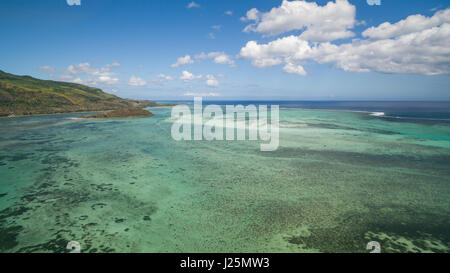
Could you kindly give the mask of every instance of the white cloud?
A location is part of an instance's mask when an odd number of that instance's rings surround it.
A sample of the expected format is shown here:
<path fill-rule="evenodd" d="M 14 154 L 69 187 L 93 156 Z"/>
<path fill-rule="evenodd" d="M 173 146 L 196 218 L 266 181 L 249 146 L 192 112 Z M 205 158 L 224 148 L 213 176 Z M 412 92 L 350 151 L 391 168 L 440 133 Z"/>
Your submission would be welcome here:
<path fill-rule="evenodd" d="M 50 66 L 42 66 L 38 68 L 38 70 L 43 71 L 51 72 L 55 72 L 56 71 L 54 67 Z"/>
<path fill-rule="evenodd" d="M 183 96 L 187 96 L 200 97 L 217 97 L 222 96 L 218 93 L 197 93 L 191 92 L 187 92 L 183 94 Z"/>
<path fill-rule="evenodd" d="M 60 75 L 60 79 L 74 82 L 82 84 L 90 84 L 94 85 L 101 84 L 114 84 L 119 82 L 119 79 L 114 77 L 115 73 L 111 72 L 111 69 L 120 66 L 119 62 L 115 62 L 106 65 L 100 68 L 96 68 L 91 66 L 88 62 L 84 62 L 76 65 L 71 65 Z M 85 76 L 83 75 L 88 75 L 84 80 L 79 76 Z"/>
<path fill-rule="evenodd" d="M 402 73 L 432 75 L 441 74 L 449 74 L 450 70 L 450 24 L 446 23 L 439 27 L 435 27 L 389 39 L 377 40 L 376 41 L 368 40 L 360 41 L 349 44 L 344 44 L 339 46 L 326 44 L 318 48 L 316 60 L 320 63 L 331 62 L 345 71 L 358 72 L 376 71 L 386 73 Z"/>
<path fill-rule="evenodd" d="M 253 41 L 248 42 L 245 47 L 241 48 L 240 56 L 244 58 L 251 59 L 253 65 L 260 68 L 277 65 L 282 63 L 284 58 L 292 57 L 296 57 L 298 59 L 302 59 L 310 55 L 311 48 L 308 42 L 296 36 L 291 35 L 291 36 L 280 38 L 267 44 L 258 44 L 257 42 Z"/>
<path fill-rule="evenodd" d="M 235 63 L 231 56 L 228 55 L 223 52 L 215 52 L 205 53 L 203 52 L 195 56 L 195 59 L 213 59 L 213 62 L 217 64 L 227 64 L 233 67 L 235 66 Z"/>
<path fill-rule="evenodd" d="M 92 68 L 90 64 L 86 62 L 85 63 L 81 63 L 74 66 L 75 65 L 71 65 L 67 68 L 67 72 L 72 75 L 83 74 L 91 74 L 98 70 Z"/>
<path fill-rule="evenodd" d="M 110 77 L 111 76 L 101 76 L 97 77 L 90 77 L 83 79 L 82 79 L 79 77 L 72 80 L 71 81 L 75 83 L 83 84 L 88 85 L 99 85 L 103 84 L 110 85 L 115 84 L 119 82 L 119 79 Z"/>
<path fill-rule="evenodd" d="M 185 55 L 187 56 L 181 57 L 178 58 L 176 63 L 175 63 L 170 66 L 174 68 L 177 67 L 182 66 L 187 64 L 191 64 L 195 62 L 191 59 L 190 55 Z"/>
<path fill-rule="evenodd" d="M 108 64 L 103 68 L 101 69 L 109 71 L 111 69 L 115 67 L 119 67 L 120 65 L 121 64 L 116 61 L 112 62 L 114 63 Z"/>
<path fill-rule="evenodd" d="M 79 84 L 84 84 L 84 81 L 80 78 L 75 78 L 77 79 L 73 79 L 72 82 Z"/>
<path fill-rule="evenodd" d="M 76 5 L 79 6 L 81 5 L 81 0 L 66 0 L 67 4 L 70 6 Z"/>
<path fill-rule="evenodd" d="M 141 78 L 135 76 L 131 76 L 130 80 L 129 81 L 128 85 L 133 86 L 143 86 L 147 85 L 147 82 Z"/>
<path fill-rule="evenodd" d="M 348 30 L 353 28 L 356 22 L 355 18 L 356 8 L 346 0 L 337 0 L 334 2 L 329 2 L 324 6 L 319 6 L 316 2 L 296 1 L 291 1 L 283 0 L 281 6 L 273 8 L 269 12 L 263 13 L 254 8 L 248 11 L 246 16 L 240 19 L 244 21 L 254 21 L 254 23 L 245 27 L 244 32 L 252 31 L 272 36 L 296 30 L 303 31 L 301 38 L 312 41 L 323 42 L 352 37 L 354 33 Z"/>
<path fill-rule="evenodd" d="M 95 68 L 91 66 L 88 62 L 84 62 L 86 63 L 82 63 L 75 65 L 70 65 L 67 69 L 65 73 L 70 75 L 74 75 L 87 74 L 99 76 L 109 76 L 113 74 L 110 70 L 115 67 L 121 66 L 118 62 L 114 62 L 110 64 L 108 64 L 103 67 L 99 68 Z"/>
<path fill-rule="evenodd" d="M 110 77 L 111 76 L 99 76 L 99 77 L 94 79 L 93 82 L 95 84 L 115 84 L 119 82 L 119 79 Z"/>
<path fill-rule="evenodd" d="M 357 39 L 350 42 L 337 45 L 330 42 L 317 43 L 310 41 L 304 37 L 304 33 L 298 36 L 293 35 L 280 38 L 265 44 L 259 44 L 255 41 L 250 41 L 241 49 L 240 56 L 251 60 L 253 65 L 260 68 L 277 65 L 284 64 L 283 70 L 287 73 L 306 75 L 304 65 L 310 61 L 333 64 L 337 68 L 352 72 L 368 72 L 373 71 L 385 73 L 404 73 L 429 75 L 442 74 L 450 74 L 450 24 L 446 22 L 447 14 L 450 14 L 450 9 L 436 13 L 431 19 L 416 15 L 394 24 L 386 23 L 376 28 L 370 28 L 364 32 L 369 39 L 361 40 Z M 440 24 L 436 22 L 445 22 Z"/>
<path fill-rule="evenodd" d="M 436 12 L 434 16 L 430 17 L 426 17 L 419 14 L 410 16 L 405 19 L 393 24 L 386 22 L 382 24 L 377 27 L 372 27 L 364 31 L 362 34 L 364 37 L 368 37 L 372 39 L 386 39 L 398 36 L 417 32 L 435 27 L 440 25 L 444 23 L 450 23 L 450 9 L 440 11 Z"/>
<path fill-rule="evenodd" d="M 208 33 L 208 36 L 209 38 L 214 40 L 216 38 L 214 34 L 215 33 Z"/>
<path fill-rule="evenodd" d="M 174 80 L 174 78 L 168 75 L 162 74 L 160 74 L 156 76 L 157 77 L 153 79 L 152 82 L 159 82 L 170 81 Z"/>
<path fill-rule="evenodd" d="M 187 7 L 188 9 L 193 8 L 198 8 L 201 6 L 193 1 L 191 2 L 187 5 Z"/>
<path fill-rule="evenodd" d="M 224 13 L 227 15 L 232 16 L 233 15 L 233 11 L 229 10 Z"/>
<path fill-rule="evenodd" d="M 214 25 L 210 27 L 214 29 L 216 30 L 219 30 L 223 27 L 220 25 Z"/>
<path fill-rule="evenodd" d="M 172 80 L 173 80 L 173 77 L 163 74 L 159 74 L 157 77 L 160 79 L 169 80 L 167 81 Z"/>
<path fill-rule="evenodd" d="M 202 75 L 195 75 L 185 70 L 182 73 L 181 77 L 180 75 L 180 80 L 182 80 L 186 82 L 188 82 L 195 79 L 199 79 L 202 78 Z"/>
<path fill-rule="evenodd" d="M 296 74 L 304 76 L 307 74 L 302 65 L 296 65 L 292 63 L 287 63 L 283 69 L 286 73 L 292 74 Z"/>
<path fill-rule="evenodd" d="M 214 75 L 209 74 L 207 75 L 206 76 L 206 85 L 211 87 L 215 87 L 219 86 L 219 82 L 218 81 Z"/>
<path fill-rule="evenodd" d="M 191 64 L 197 61 L 205 59 L 212 59 L 213 62 L 217 64 L 226 64 L 232 67 L 236 66 L 235 65 L 235 62 L 232 57 L 223 52 L 214 52 L 206 53 L 202 52 L 202 53 L 195 55 L 193 59 L 191 56 L 187 55 L 183 57 L 178 58 L 178 59 L 176 63 L 171 65 L 171 67 L 178 67 L 187 64 Z"/>
<path fill-rule="evenodd" d="M 253 8 L 248 11 L 247 12 L 245 17 L 240 17 L 241 21 L 254 21 L 259 22 L 260 18 L 260 12 L 255 8 Z"/>
<path fill-rule="evenodd" d="M 231 57 L 225 54 L 220 54 L 214 58 L 213 62 L 219 64 L 227 64 L 234 67 L 235 63 L 231 58 Z"/>

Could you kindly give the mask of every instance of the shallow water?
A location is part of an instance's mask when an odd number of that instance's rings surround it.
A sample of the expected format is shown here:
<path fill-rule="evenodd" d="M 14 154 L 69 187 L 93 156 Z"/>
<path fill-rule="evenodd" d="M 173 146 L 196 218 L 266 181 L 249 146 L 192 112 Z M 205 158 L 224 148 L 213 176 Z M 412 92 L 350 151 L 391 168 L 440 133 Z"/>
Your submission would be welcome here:
<path fill-rule="evenodd" d="M 154 108 L 155 117 L 134 119 L 88 120 L 70 119 L 82 114 L 51 115 L 0 120 L 0 252 L 67 252 L 66 245 L 71 240 L 80 242 L 82 252 L 368 252 L 365 247 L 369 241 L 379 241 L 383 252 L 450 252 L 450 123 L 434 123 L 401 122 L 357 112 L 289 109 L 280 110 L 280 148 L 274 152 L 261 152 L 259 141 L 174 141 L 171 137 L 170 108 Z"/>

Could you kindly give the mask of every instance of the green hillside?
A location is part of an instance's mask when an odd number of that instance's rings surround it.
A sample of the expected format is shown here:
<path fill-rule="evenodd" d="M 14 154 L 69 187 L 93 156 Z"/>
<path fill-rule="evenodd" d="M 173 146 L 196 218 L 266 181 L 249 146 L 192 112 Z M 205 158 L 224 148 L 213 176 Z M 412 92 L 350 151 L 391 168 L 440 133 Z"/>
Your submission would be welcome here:
<path fill-rule="evenodd" d="M 37 79 L 29 76 L 19 76 L 7 73 L 0 70 L 0 116 L 40 114 L 63 113 L 72 112 L 95 111 L 109 110 L 140 106 L 152 106 L 153 102 L 123 99 L 113 95 L 105 93 L 100 89 L 73 83 L 44 80 Z"/>

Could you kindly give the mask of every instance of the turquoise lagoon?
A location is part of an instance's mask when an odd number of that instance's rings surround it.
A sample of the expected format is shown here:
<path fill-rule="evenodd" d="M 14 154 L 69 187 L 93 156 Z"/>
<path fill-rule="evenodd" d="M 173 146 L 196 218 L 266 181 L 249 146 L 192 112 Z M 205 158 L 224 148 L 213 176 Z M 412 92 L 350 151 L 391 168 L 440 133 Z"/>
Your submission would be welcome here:
<path fill-rule="evenodd" d="M 82 252 L 368 252 L 365 247 L 369 241 L 379 241 L 383 252 L 450 252 L 450 122 L 376 117 L 367 112 L 317 109 L 284 108 L 280 108 L 280 148 L 273 152 L 261 152 L 259 141 L 174 141 L 171 137 L 170 108 L 151 108 L 157 116 L 151 118 L 92 120 L 72 119 L 83 114 L 69 114 L 0 119 L 0 252 L 68 252 L 66 246 L 69 241 L 79 241 Z"/>

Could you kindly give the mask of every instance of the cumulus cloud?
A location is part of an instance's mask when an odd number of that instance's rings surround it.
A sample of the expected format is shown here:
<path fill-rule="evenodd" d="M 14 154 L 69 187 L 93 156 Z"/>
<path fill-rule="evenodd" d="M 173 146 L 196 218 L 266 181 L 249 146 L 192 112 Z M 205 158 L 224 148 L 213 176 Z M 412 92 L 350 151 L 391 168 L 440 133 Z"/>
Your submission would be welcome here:
<path fill-rule="evenodd" d="M 72 80 L 71 81 L 75 83 L 83 84 L 88 85 L 100 85 L 105 84 L 110 85 L 115 84 L 119 82 L 119 79 L 110 77 L 111 76 L 101 76 L 97 77 L 88 77 L 84 79 L 82 79 L 79 77 Z"/>
<path fill-rule="evenodd" d="M 95 68 L 91 66 L 88 62 L 84 62 L 86 63 L 82 63 L 75 65 L 71 65 L 67 68 L 66 73 L 70 75 L 91 74 L 91 75 L 100 76 L 109 76 L 113 74 L 110 70 L 115 67 L 121 66 L 118 62 L 114 62 L 110 64 L 108 64 L 103 67 L 99 68 Z"/>
<path fill-rule="evenodd" d="M 92 84 L 94 85 L 101 84 L 106 84 L 110 85 L 115 84 L 119 82 L 119 80 L 120 79 L 111 77 L 111 76 L 110 76 L 105 75 L 94 78 L 88 78 L 84 81 L 88 84 Z"/>
<path fill-rule="evenodd" d="M 245 47 L 241 48 L 240 56 L 248 59 L 252 59 L 252 64 L 257 67 L 261 68 L 280 64 L 283 62 L 283 58 L 294 57 L 301 59 L 309 55 L 311 49 L 308 42 L 304 40 L 299 37 L 291 35 L 291 36 L 280 38 L 267 44 L 258 44 L 257 42 L 253 41 L 248 42 Z"/>
<path fill-rule="evenodd" d="M 274 40 L 264 44 L 260 44 L 255 41 L 249 41 L 240 51 L 241 57 L 251 60 L 253 65 L 260 68 L 277 65 L 284 64 L 283 70 L 287 73 L 302 75 L 308 74 L 303 67 L 309 62 L 313 61 L 319 63 L 329 63 L 342 70 L 353 72 L 366 72 L 375 71 L 385 73 L 404 73 L 429 75 L 444 74 L 450 74 L 450 25 L 447 21 L 450 8 L 436 13 L 433 17 L 428 18 L 420 15 L 414 15 L 394 24 L 384 23 L 377 27 L 368 28 L 362 35 L 368 39 L 357 39 L 347 43 L 335 44 L 331 41 L 315 42 L 304 36 L 304 32 L 298 36 L 292 35 Z M 333 8 L 340 9 L 337 4 L 347 2 L 337 0 Z M 257 15 L 257 19 L 265 16 Z M 291 15 L 286 15 L 289 19 Z"/>
<path fill-rule="evenodd" d="M 195 56 L 195 59 L 212 59 L 214 63 L 219 64 L 226 64 L 232 66 L 232 67 L 235 66 L 235 63 L 231 56 L 228 55 L 223 52 L 215 52 L 205 53 L 203 52 Z"/>
<path fill-rule="evenodd" d="M 346 0 L 337 0 L 334 2 L 328 2 L 325 6 L 321 6 L 314 2 L 298 1 L 291 1 L 283 0 L 281 6 L 273 8 L 269 12 L 263 13 L 254 8 L 248 11 L 245 17 L 240 19 L 244 21 L 254 21 L 254 23 L 246 26 L 244 30 L 246 32 L 252 31 L 271 36 L 282 34 L 291 31 L 302 31 L 301 38 L 305 40 L 309 40 L 319 42 L 323 42 L 352 37 L 355 34 L 349 30 L 353 28 L 356 22 L 355 16 L 356 12 L 356 8 Z"/>
<path fill-rule="evenodd" d="M 108 71 L 113 68 L 121 66 L 119 65 L 121 64 L 116 61 L 112 62 L 114 63 L 108 64 L 103 68 L 103 70 L 107 70 Z"/>
<path fill-rule="evenodd" d="M 199 79 L 202 78 L 202 75 L 195 75 L 185 70 L 183 72 L 182 70 L 182 75 L 180 76 L 180 80 L 183 80 L 184 82 L 188 82 L 195 79 Z"/>
<path fill-rule="evenodd" d="M 133 86 L 143 86 L 147 85 L 147 82 L 141 78 L 137 77 L 133 75 L 134 76 L 131 76 L 129 81 L 128 84 L 128 85 Z"/>
<path fill-rule="evenodd" d="M 79 6 L 81 5 L 81 0 L 66 0 L 66 3 L 70 6 L 76 5 Z"/>
<path fill-rule="evenodd" d="M 219 54 L 218 56 L 214 57 L 214 58 L 213 62 L 219 64 L 227 64 L 234 67 L 235 63 L 231 58 L 229 55 L 223 54 Z"/>
<path fill-rule="evenodd" d="M 441 26 L 423 30 L 415 33 L 411 33 L 390 39 L 358 41 L 350 44 L 343 44 L 338 46 L 330 44 L 323 45 L 317 49 L 317 54 L 316 59 L 319 63 L 332 62 L 338 67 L 346 71 L 357 72 L 363 72 L 376 71 L 386 73 L 402 73 L 432 75 L 441 74 L 449 74 L 450 70 L 450 24 L 445 23 Z"/>
<path fill-rule="evenodd" d="M 296 65 L 292 63 L 287 63 L 283 69 L 286 73 L 292 74 L 296 74 L 304 76 L 307 74 L 302 65 Z"/>
<path fill-rule="evenodd" d="M 214 75 L 209 74 L 207 75 L 206 76 L 206 85 L 211 87 L 215 87 L 219 86 L 219 82 L 218 81 Z"/>
<path fill-rule="evenodd" d="M 222 96 L 218 93 L 197 93 L 191 92 L 187 92 L 182 95 L 186 96 L 201 97 L 217 97 Z"/>
<path fill-rule="evenodd" d="M 232 16 L 233 15 L 233 11 L 229 10 L 225 12 L 225 16 L 226 15 Z"/>
<path fill-rule="evenodd" d="M 82 63 L 75 65 L 71 65 L 67 68 L 67 72 L 72 75 L 83 74 L 92 74 L 98 71 L 98 70 L 91 67 L 91 65 L 87 62 L 83 63 Z"/>
<path fill-rule="evenodd" d="M 372 27 L 364 31 L 362 34 L 364 37 L 368 37 L 372 39 L 386 39 L 403 35 L 417 32 L 432 28 L 443 24 L 444 23 L 450 23 L 450 9 L 440 11 L 436 12 L 434 16 L 430 17 L 426 17 L 419 14 L 410 16 L 405 19 L 393 24 L 386 22 L 376 27 Z"/>
<path fill-rule="evenodd" d="M 193 1 L 191 2 L 187 5 L 188 10 L 189 9 L 194 8 L 198 8 L 201 6 Z"/>
<path fill-rule="evenodd" d="M 178 58 L 177 62 L 171 65 L 171 67 L 179 67 L 188 64 L 196 63 L 194 62 L 197 61 L 207 59 L 212 59 L 213 62 L 217 64 L 225 64 L 231 66 L 229 67 L 233 67 L 235 66 L 235 62 L 231 56 L 223 52 L 220 52 L 216 51 L 218 52 L 213 52 L 207 53 L 203 52 L 194 56 L 192 59 L 190 55 L 187 55 L 183 57 Z"/>
<path fill-rule="evenodd" d="M 160 74 L 156 76 L 157 77 L 153 79 L 152 82 L 159 82 L 170 81 L 174 80 L 173 77 L 172 77 L 168 75 L 162 74 Z"/>
<path fill-rule="evenodd" d="M 110 70 L 121 65 L 117 61 L 99 68 L 92 67 L 89 62 L 86 62 L 75 65 L 69 65 L 67 69 L 60 75 L 60 79 L 74 82 L 82 84 L 90 84 L 94 85 L 101 84 L 114 84 L 119 82 L 119 79 L 114 77 L 115 73 Z M 85 76 L 84 80 L 79 76 Z"/>
<path fill-rule="evenodd" d="M 259 22 L 260 20 L 260 12 L 255 8 L 253 8 L 248 11 L 247 10 L 246 16 L 240 18 L 242 22 L 243 21 L 254 21 Z M 252 26 L 254 26 L 253 24 Z"/>
<path fill-rule="evenodd" d="M 191 64 L 195 62 L 191 59 L 190 55 L 185 55 L 187 56 L 181 57 L 178 58 L 176 63 L 175 63 L 170 66 L 174 68 L 177 67 L 182 66 L 187 64 Z"/>

